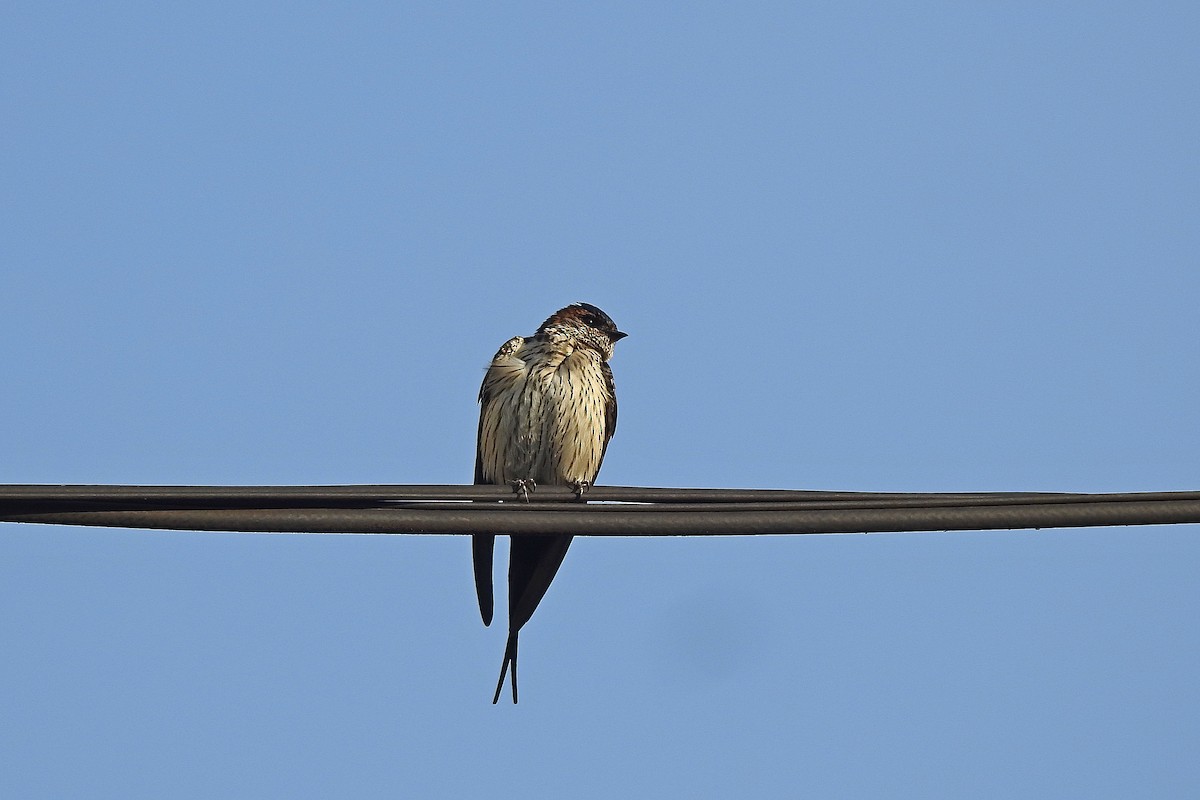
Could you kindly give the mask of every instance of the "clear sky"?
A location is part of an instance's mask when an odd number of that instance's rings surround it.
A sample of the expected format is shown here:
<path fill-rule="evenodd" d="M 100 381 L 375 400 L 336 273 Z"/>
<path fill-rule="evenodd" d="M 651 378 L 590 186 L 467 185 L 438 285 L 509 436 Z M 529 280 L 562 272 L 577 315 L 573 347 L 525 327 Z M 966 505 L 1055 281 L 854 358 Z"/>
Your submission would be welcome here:
<path fill-rule="evenodd" d="M 613 362 L 622 411 L 601 484 L 915 491 L 1199 489 L 1200 14 L 1195 3 L 439 3 L 51 3 L 9 2 L 0 16 L 0 259 L 3 444 L 0 483 L 214 484 L 466 483 L 472 478 L 478 385 L 494 349 L 571 301 L 596 303 L 628 333 Z M 208 534 L 0 525 L 0 796 L 18 798 L 636 797 L 1181 798 L 1200 785 L 1199 526 L 859 536 L 578 540 L 521 642 L 521 706 L 490 705 L 505 633 L 479 624 L 466 538 Z"/>

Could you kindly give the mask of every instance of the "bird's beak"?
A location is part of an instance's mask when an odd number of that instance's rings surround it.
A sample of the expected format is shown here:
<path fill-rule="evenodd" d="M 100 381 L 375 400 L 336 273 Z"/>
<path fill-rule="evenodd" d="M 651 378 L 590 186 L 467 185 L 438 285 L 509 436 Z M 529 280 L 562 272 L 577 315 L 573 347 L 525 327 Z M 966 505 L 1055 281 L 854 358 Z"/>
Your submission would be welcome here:
<path fill-rule="evenodd" d="M 626 337 L 628 334 L 620 331 L 616 331 L 610 335 L 611 342 L 615 342 Z"/>

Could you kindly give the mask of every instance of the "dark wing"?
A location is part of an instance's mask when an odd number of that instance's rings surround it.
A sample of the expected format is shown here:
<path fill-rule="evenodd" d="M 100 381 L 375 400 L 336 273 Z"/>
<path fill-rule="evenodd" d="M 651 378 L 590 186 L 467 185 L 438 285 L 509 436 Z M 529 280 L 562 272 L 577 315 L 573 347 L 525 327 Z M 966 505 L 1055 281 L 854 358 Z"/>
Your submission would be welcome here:
<path fill-rule="evenodd" d="M 494 483 L 484 475 L 482 456 L 485 417 L 499 379 L 503 383 L 504 372 L 497 369 L 497 362 L 515 355 L 526 341 L 521 337 L 514 337 L 502 345 L 494 356 L 482 383 L 479 394 L 480 418 L 477 430 L 477 454 L 475 466 L 474 483 L 479 485 Z M 472 552 L 474 576 L 481 616 L 485 625 L 491 625 L 494 609 L 493 586 L 493 570 L 494 534 L 473 534 L 472 539 Z"/>
<path fill-rule="evenodd" d="M 602 463 L 608 444 L 616 430 L 618 410 L 613 376 L 610 365 L 606 362 L 602 362 L 601 367 L 607 398 L 605 409 L 605 429 L 603 435 L 603 447 L 600 459 L 597 464 L 597 476 Z"/>
<path fill-rule="evenodd" d="M 476 485 L 485 485 L 491 483 L 485 479 L 483 470 L 481 449 L 486 398 L 484 392 L 486 386 L 486 382 L 481 388 L 479 397 L 480 409 L 480 414 L 479 423 L 477 429 L 477 444 L 474 477 L 473 483 Z"/>
<path fill-rule="evenodd" d="M 487 627 L 492 622 L 494 610 L 493 575 L 494 534 L 472 534 L 472 557 L 474 577 L 478 601 L 483 622 Z M 481 442 L 485 400 L 481 386 L 481 401 L 480 420 L 477 435 L 477 456 L 475 465 L 474 484 L 479 485 L 490 483 L 484 478 L 482 462 Z"/>
<path fill-rule="evenodd" d="M 484 625 L 492 625 L 493 602 L 492 597 L 492 555 L 496 546 L 496 534 L 471 534 L 470 539 L 470 561 L 475 572 L 475 595 L 479 600 L 479 614 L 484 620 Z M 480 452 L 480 439 L 484 433 L 484 407 L 479 408 L 479 432 L 475 436 L 475 485 L 491 482 L 484 479 L 484 458 Z M 480 389 L 480 403 L 485 402 Z"/>

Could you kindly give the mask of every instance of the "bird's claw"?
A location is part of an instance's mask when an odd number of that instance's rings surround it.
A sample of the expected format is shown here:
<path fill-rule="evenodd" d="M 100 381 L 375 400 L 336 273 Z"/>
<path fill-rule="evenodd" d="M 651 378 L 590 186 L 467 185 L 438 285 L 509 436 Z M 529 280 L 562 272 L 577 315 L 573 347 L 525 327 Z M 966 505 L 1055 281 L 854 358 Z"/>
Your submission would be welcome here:
<path fill-rule="evenodd" d="M 592 485 L 590 481 L 572 481 L 571 486 L 578 499 L 582 499 L 584 494 L 586 494 L 590 489 Z"/>
<path fill-rule="evenodd" d="M 530 495 L 536 488 L 536 482 L 532 479 L 519 479 L 508 482 L 513 487 L 514 493 L 517 493 L 524 502 L 529 502 Z"/>

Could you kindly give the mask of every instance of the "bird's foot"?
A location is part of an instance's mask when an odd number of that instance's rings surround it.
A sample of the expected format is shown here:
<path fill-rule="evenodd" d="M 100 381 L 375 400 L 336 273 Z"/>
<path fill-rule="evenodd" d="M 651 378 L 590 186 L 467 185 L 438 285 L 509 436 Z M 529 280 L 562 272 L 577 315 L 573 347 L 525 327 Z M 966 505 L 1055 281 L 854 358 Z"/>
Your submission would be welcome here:
<path fill-rule="evenodd" d="M 584 494 L 588 492 L 592 486 L 591 481 L 572 481 L 570 485 L 577 498 L 582 500 Z"/>
<path fill-rule="evenodd" d="M 514 493 L 518 494 L 524 502 L 529 502 L 530 495 L 536 488 L 536 482 L 532 479 L 516 479 L 508 482 L 513 487 Z"/>

